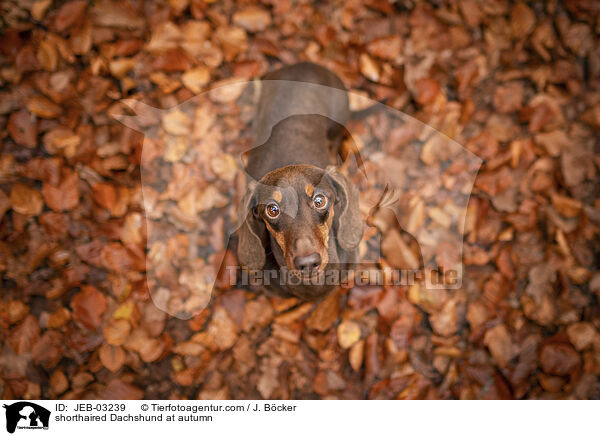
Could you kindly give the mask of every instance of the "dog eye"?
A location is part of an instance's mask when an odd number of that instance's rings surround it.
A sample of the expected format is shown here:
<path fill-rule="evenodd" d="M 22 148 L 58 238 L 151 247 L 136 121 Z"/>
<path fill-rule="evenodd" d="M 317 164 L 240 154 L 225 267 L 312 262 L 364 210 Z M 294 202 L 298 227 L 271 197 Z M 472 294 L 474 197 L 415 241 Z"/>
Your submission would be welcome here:
<path fill-rule="evenodd" d="M 313 203 L 316 209 L 324 209 L 327 205 L 327 197 L 321 194 L 320 194 L 313 196 Z"/>
<path fill-rule="evenodd" d="M 266 206 L 265 211 L 266 213 L 269 218 L 277 218 L 280 214 L 280 210 L 279 206 L 275 203 L 270 203 Z"/>

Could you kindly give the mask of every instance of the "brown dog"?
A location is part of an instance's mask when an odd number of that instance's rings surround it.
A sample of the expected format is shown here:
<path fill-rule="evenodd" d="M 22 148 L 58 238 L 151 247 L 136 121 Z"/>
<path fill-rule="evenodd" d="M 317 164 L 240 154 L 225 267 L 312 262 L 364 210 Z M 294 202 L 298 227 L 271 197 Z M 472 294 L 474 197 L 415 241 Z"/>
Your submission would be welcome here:
<path fill-rule="evenodd" d="M 286 297 L 293 296 L 306 300 L 320 299 L 336 287 L 357 259 L 357 248 L 362 236 L 363 226 L 359 211 L 357 190 L 335 167 L 343 126 L 350 116 L 347 96 L 342 82 L 335 74 L 323 67 L 309 63 L 300 63 L 275 71 L 265 77 L 257 114 L 257 143 L 262 144 L 249 151 L 246 171 L 255 182 L 251 183 L 243 205 L 241 216 L 243 223 L 238 230 L 238 260 L 248 271 L 261 271 L 262 283 L 253 285 L 274 295 Z M 292 81 L 309 83 L 323 86 L 295 86 Z"/>

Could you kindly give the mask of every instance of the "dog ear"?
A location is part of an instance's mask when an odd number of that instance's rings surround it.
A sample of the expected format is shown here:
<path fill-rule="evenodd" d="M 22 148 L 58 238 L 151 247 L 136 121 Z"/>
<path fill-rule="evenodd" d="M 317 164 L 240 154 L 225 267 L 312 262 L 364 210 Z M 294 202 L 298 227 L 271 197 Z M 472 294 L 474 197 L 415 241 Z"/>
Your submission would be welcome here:
<path fill-rule="evenodd" d="M 266 255 L 264 245 L 266 238 L 266 228 L 260 217 L 255 216 L 254 209 L 256 206 L 256 187 L 251 185 L 246 195 L 243 200 L 239 216 L 239 221 L 241 225 L 238 230 L 238 244 L 237 253 L 239 264 L 251 270 L 258 270 L 264 267 L 266 260 Z"/>
<path fill-rule="evenodd" d="M 328 166 L 326 171 L 332 181 L 337 192 L 336 200 L 334 208 L 334 226 L 340 247 L 346 251 L 351 251 L 357 247 L 362 237 L 363 231 L 363 225 L 359 208 L 358 195 L 358 191 L 354 185 L 349 182 L 342 174 L 338 172 L 335 166 Z"/>

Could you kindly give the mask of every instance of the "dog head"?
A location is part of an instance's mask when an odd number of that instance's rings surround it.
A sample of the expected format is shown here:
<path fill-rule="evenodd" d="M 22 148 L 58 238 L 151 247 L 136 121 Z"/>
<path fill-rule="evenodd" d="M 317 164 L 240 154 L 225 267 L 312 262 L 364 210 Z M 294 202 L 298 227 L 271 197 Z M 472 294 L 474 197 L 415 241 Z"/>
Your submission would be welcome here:
<path fill-rule="evenodd" d="M 314 275 L 340 262 L 340 252 L 350 252 L 356 250 L 362 236 L 362 223 L 359 211 L 357 189 L 332 166 L 325 170 L 311 165 L 291 165 L 268 172 L 255 186 L 251 186 L 244 203 L 242 210 L 243 223 L 239 231 L 238 258 L 241 264 L 251 270 L 258 270 L 264 267 L 267 255 L 272 253 L 280 267 L 285 267 L 291 272 L 305 276 Z"/>

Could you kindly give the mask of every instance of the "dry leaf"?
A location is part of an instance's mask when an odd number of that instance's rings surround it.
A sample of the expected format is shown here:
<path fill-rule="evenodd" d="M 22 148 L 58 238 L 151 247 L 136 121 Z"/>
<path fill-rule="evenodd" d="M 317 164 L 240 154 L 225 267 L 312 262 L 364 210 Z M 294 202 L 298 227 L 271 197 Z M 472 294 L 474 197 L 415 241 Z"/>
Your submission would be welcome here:
<path fill-rule="evenodd" d="M 27 111 L 25 109 L 12 113 L 8 120 L 7 128 L 8 132 L 15 142 L 21 145 L 32 148 L 37 145 L 37 135 L 38 131 L 36 118 Z"/>
<path fill-rule="evenodd" d="M 103 344 L 99 350 L 99 356 L 102 363 L 109 371 L 113 372 L 117 372 L 121 368 L 125 361 L 125 354 L 124 350 L 120 347 L 107 344 Z"/>
<path fill-rule="evenodd" d="M 271 23 L 271 17 L 268 11 L 259 7 L 253 6 L 249 6 L 237 12 L 233 16 L 233 23 L 245 29 L 250 32 L 259 32 L 265 30 Z"/>
<path fill-rule="evenodd" d="M 10 201 L 13 210 L 24 215 L 39 215 L 43 209 L 44 203 L 41 194 L 36 190 L 25 185 L 16 183 L 12 187 L 10 194 Z"/>
<path fill-rule="evenodd" d="M 42 195 L 47 205 L 55 211 L 60 212 L 66 210 L 70 210 L 76 207 L 79 202 L 79 191 L 78 187 L 79 179 L 78 175 L 74 171 L 64 177 L 64 180 L 56 187 L 48 183 L 44 183 L 42 187 Z"/>
<path fill-rule="evenodd" d="M 362 53 L 359 58 L 360 72 L 368 79 L 374 82 L 379 82 L 380 76 L 380 69 L 376 62 L 366 53 Z"/>
<path fill-rule="evenodd" d="M 130 333 L 131 329 L 131 325 L 127 320 L 123 319 L 115 319 L 111 321 L 112 322 L 103 329 L 104 336 L 108 344 L 116 346 L 123 345 L 126 341 Z"/>
<path fill-rule="evenodd" d="M 106 309 L 106 299 L 104 295 L 93 286 L 83 286 L 79 292 L 73 296 L 71 303 L 71 307 L 73 311 L 73 319 L 92 331 L 101 325 L 102 317 Z"/>
<path fill-rule="evenodd" d="M 356 322 L 350 321 L 345 321 L 340 323 L 337 329 L 337 333 L 338 341 L 341 347 L 345 349 L 352 347 L 359 340 L 361 335 L 361 331 L 360 327 Z"/>
<path fill-rule="evenodd" d="M 82 19 L 87 5 L 86 0 L 75 0 L 63 4 L 55 17 L 54 26 L 58 32 L 62 32 L 66 30 Z"/>
<path fill-rule="evenodd" d="M 201 93 L 204 89 L 205 85 L 209 84 L 210 76 L 210 70 L 205 67 L 198 67 L 187 71 L 183 74 L 181 78 L 184 85 L 187 88 L 195 94 Z"/>
<path fill-rule="evenodd" d="M 47 99 L 46 97 L 38 96 L 34 96 L 36 97 L 31 97 L 27 100 L 26 105 L 27 109 L 33 114 L 42 118 L 48 118 L 50 119 L 58 117 L 62 111 L 61 107 Z"/>
<path fill-rule="evenodd" d="M 484 343 L 489 349 L 494 359 L 501 368 L 506 368 L 511 360 L 517 353 L 517 348 L 515 344 L 513 344 L 512 339 L 508 330 L 504 324 L 499 324 L 487 331 L 484 337 Z"/>

